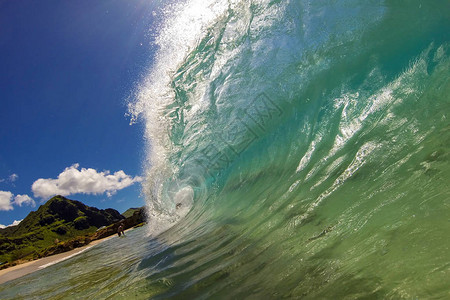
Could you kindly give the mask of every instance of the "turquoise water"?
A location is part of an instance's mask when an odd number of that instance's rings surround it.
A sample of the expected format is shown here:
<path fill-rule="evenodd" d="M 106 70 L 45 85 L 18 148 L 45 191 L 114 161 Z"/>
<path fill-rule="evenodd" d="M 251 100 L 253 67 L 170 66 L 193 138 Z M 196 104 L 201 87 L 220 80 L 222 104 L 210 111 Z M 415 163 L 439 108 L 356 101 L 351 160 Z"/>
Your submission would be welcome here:
<path fill-rule="evenodd" d="M 124 245 L 120 239 L 111 240 L 74 258 L 12 282 L 0 286 L 0 299 L 19 294 L 41 298 L 109 298 L 154 299 L 226 298 L 273 299 L 286 298 L 322 299 L 450 299 L 450 242 L 448 238 L 450 215 L 450 120 L 450 44 L 450 3 L 446 1 L 192 1 L 161 7 L 162 20 L 155 30 L 156 59 L 136 92 L 136 98 L 130 105 L 130 112 L 145 123 L 148 143 L 147 178 L 144 186 L 149 214 L 149 228 L 133 232 Z"/>
<path fill-rule="evenodd" d="M 88 299 L 124 298 L 127 294 L 132 300 L 141 286 L 146 284 L 145 276 L 141 275 L 146 272 L 138 268 L 142 258 L 142 254 L 160 248 L 155 241 L 149 241 L 145 236 L 144 227 L 130 231 L 126 231 L 126 237 L 120 238 L 116 236 L 73 257 L 20 278 L 0 285 L 0 299 Z M 131 292 L 128 287 L 134 287 Z M 139 299 L 149 298 L 144 296 Z"/>

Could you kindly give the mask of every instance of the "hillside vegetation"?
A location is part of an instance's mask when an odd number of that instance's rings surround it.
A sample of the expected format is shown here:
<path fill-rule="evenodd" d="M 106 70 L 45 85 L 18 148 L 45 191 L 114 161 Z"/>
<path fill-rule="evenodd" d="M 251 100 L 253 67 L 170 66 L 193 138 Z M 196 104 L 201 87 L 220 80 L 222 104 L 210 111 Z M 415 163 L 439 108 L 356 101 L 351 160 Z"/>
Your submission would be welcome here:
<path fill-rule="evenodd" d="M 135 213 L 141 211 L 139 210 L 143 210 L 143 207 L 138 207 L 140 208 L 130 208 L 126 210 L 126 211 L 122 213 L 122 217 L 123 216 L 126 218 L 128 218 L 134 215 Z"/>
<path fill-rule="evenodd" d="M 22 259 L 33 259 L 48 255 L 48 251 L 44 250 L 59 243 L 81 237 L 88 236 L 97 231 L 100 227 L 114 224 L 126 218 L 116 210 L 112 209 L 107 209 L 103 210 L 87 206 L 79 201 L 71 200 L 61 196 L 55 196 L 43 205 L 36 211 L 31 212 L 19 225 L 2 229 L 0 229 L 0 263 L 2 264 Z"/>

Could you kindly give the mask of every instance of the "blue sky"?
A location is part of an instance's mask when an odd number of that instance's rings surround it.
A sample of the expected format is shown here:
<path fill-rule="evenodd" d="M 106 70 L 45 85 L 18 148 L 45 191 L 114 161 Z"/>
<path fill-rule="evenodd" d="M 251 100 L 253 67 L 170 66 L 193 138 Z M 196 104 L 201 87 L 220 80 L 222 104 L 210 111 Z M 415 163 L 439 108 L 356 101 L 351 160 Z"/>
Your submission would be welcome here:
<path fill-rule="evenodd" d="M 128 99 L 151 63 L 152 55 L 150 27 L 153 21 L 152 1 L 114 0 L 87 0 L 67 1 L 57 0 L 33 1 L 29 0 L 13 1 L 0 0 L 0 220 L 0 224 L 7 225 L 21 219 L 48 199 L 53 190 L 66 193 L 68 198 L 82 201 L 88 205 L 103 208 L 111 207 L 123 212 L 126 208 L 144 205 L 139 178 L 143 172 L 142 163 L 145 158 L 143 134 L 143 124 L 129 125 L 130 119 L 126 116 Z M 95 179 L 98 186 L 93 186 L 89 179 Z M 5 201 L 9 198 L 9 206 Z"/>

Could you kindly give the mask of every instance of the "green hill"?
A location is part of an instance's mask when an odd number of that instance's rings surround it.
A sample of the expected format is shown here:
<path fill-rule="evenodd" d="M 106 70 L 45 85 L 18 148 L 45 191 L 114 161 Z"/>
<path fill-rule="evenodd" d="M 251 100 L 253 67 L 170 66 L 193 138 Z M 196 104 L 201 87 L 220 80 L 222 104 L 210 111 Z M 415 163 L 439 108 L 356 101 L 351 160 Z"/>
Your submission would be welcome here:
<path fill-rule="evenodd" d="M 134 213 L 139 211 L 144 208 L 142 207 L 138 207 L 140 208 L 131 208 L 127 209 L 123 214 L 122 212 L 122 216 L 125 216 L 123 217 L 128 218 L 134 215 Z"/>
<path fill-rule="evenodd" d="M 103 210 L 88 206 L 78 201 L 68 199 L 61 196 L 55 196 L 43 205 L 36 211 L 31 212 L 19 225 L 10 227 L 4 229 L 0 229 L 0 262 L 8 262 L 24 258 L 35 258 L 39 256 L 40 251 L 52 245 L 59 241 L 63 241 L 94 232 L 101 226 L 107 226 L 125 218 L 119 212 L 113 209 L 107 209 Z"/>

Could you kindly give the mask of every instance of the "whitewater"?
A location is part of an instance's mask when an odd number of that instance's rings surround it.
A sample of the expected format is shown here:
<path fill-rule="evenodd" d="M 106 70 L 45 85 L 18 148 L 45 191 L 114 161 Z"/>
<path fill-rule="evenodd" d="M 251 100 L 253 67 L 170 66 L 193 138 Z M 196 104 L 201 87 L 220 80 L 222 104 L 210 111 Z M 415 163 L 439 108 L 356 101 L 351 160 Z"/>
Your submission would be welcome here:
<path fill-rule="evenodd" d="M 188 0 L 179 2 L 159 3 L 158 20 L 152 29 L 156 56 L 134 93 L 129 105 L 132 122 L 144 122 L 148 156 L 144 163 L 146 174 L 143 190 L 147 200 L 148 227 L 129 232 L 126 239 L 113 238 L 65 261 L 0 286 L 0 298 L 79 299 L 281 299 L 450 299 L 450 225 L 450 114 L 450 3 L 446 1 L 355 1 Z"/>

